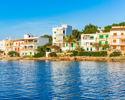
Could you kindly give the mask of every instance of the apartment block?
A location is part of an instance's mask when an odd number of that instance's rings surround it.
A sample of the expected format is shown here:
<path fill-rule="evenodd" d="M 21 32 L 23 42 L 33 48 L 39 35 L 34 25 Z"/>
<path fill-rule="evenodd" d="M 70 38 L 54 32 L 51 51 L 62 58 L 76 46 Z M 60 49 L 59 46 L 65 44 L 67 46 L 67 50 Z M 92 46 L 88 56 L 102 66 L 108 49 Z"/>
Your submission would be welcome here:
<path fill-rule="evenodd" d="M 67 37 L 70 33 L 72 36 L 72 26 L 70 26 L 66 24 L 67 25 L 62 25 L 62 27 L 57 27 L 52 29 L 53 39 L 53 45 L 61 46 L 59 47 L 63 50 L 61 51 L 69 50 L 69 45 L 72 51 L 73 50 L 74 50 L 77 45 L 77 43 L 73 43 L 73 42 L 70 44 L 63 41 L 63 39 L 64 39 L 66 35 Z"/>
<path fill-rule="evenodd" d="M 117 27 L 112 27 L 112 29 L 110 31 L 110 44 L 111 50 L 118 50 L 125 51 L 125 27 L 123 26 L 115 26 Z"/>
<path fill-rule="evenodd" d="M 94 51 L 95 49 L 96 48 L 91 45 L 97 41 L 97 34 L 81 34 L 81 47 L 86 51 Z"/>

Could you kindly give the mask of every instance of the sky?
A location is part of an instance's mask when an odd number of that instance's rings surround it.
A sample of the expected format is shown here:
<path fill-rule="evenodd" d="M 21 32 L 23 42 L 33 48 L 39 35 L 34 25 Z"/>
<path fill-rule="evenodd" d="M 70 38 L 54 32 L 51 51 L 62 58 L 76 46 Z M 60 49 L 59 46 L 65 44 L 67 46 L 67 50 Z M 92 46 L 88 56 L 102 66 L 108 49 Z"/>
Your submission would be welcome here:
<path fill-rule="evenodd" d="M 99 27 L 104 28 L 104 26 L 113 24 L 114 23 L 119 23 L 125 21 L 125 0 L 0 0 L 0 40 L 2 40 L 6 38 L 6 37 L 10 37 L 13 39 L 18 39 L 23 38 L 24 34 L 30 33 L 36 36 L 42 36 L 46 34 L 48 35 L 52 35 L 52 28 L 55 27 L 61 27 L 62 23 L 65 24 L 71 25 L 73 29 L 77 29 L 81 32 L 83 28 L 84 30 L 85 25 L 90 24 L 96 25 Z"/>

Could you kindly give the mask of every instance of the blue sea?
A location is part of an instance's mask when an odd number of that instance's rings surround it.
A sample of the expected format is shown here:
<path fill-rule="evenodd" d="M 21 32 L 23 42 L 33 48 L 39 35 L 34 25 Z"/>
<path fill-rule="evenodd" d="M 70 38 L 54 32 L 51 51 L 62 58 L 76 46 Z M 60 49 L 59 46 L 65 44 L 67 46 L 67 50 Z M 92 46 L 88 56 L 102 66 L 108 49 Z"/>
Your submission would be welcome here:
<path fill-rule="evenodd" d="M 77 62 L 69 61 L 2 61 L 1 59 L 0 64 L 0 100 L 53 100 L 102 100 L 106 99 L 111 100 L 125 100 L 125 62 L 104 62 L 82 61 Z"/>

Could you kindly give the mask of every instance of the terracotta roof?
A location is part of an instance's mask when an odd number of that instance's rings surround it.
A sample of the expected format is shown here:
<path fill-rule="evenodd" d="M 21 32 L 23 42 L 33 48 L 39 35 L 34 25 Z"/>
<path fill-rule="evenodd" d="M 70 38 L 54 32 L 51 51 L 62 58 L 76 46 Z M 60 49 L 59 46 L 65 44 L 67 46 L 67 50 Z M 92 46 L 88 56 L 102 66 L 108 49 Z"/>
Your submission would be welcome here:
<path fill-rule="evenodd" d="M 102 31 L 104 31 L 104 29 L 99 29 Z"/>
<path fill-rule="evenodd" d="M 110 31 L 116 31 L 125 30 L 125 27 L 120 27 L 122 28 L 111 28 Z"/>

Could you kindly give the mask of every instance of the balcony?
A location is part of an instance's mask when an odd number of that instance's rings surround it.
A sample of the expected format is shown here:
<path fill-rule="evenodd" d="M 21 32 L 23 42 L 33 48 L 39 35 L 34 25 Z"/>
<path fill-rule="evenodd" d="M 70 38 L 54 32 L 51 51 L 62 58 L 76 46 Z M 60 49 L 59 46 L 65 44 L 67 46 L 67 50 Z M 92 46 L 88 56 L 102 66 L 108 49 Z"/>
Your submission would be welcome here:
<path fill-rule="evenodd" d="M 33 42 L 23 42 L 25 43 L 21 43 L 21 45 L 33 45 Z"/>
<path fill-rule="evenodd" d="M 32 48 L 28 49 L 21 49 L 21 51 L 34 51 L 34 49 Z"/>

